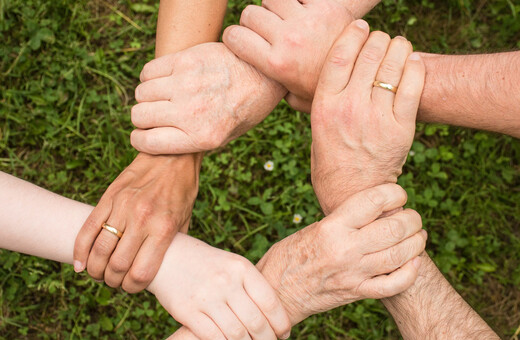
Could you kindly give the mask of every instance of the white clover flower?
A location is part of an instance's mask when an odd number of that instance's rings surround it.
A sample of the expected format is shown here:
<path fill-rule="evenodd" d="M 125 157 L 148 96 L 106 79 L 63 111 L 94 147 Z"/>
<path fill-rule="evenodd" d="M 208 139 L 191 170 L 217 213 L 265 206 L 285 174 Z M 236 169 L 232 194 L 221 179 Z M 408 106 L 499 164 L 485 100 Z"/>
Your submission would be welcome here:
<path fill-rule="evenodd" d="M 270 161 L 267 161 L 264 165 L 264 169 L 267 171 L 273 171 L 274 169 L 274 162 L 269 160 Z"/>
<path fill-rule="evenodd" d="M 411 150 L 410 149 L 409 154 L 412 158 L 415 154 L 415 151 Z"/>
<path fill-rule="evenodd" d="M 293 219 L 293 223 L 298 224 L 302 222 L 302 216 L 299 214 L 294 214 Z"/>

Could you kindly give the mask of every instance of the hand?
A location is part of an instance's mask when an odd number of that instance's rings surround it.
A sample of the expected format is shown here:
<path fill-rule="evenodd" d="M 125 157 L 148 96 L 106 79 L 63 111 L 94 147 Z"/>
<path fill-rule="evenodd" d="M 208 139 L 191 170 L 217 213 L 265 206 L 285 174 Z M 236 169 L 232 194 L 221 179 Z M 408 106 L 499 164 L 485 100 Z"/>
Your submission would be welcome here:
<path fill-rule="evenodd" d="M 385 184 L 355 194 L 323 220 L 304 229 L 275 244 L 264 256 L 257 266 L 265 277 L 276 290 L 290 316 L 293 325 L 313 314 L 329 310 L 361 299 L 372 298 L 378 299 L 395 295 L 405 290 L 415 282 L 420 264 L 419 254 L 425 249 L 426 232 L 421 230 L 422 224 L 419 214 L 409 209 L 396 213 L 390 217 L 376 219 L 383 213 L 402 207 L 406 202 L 406 192 L 396 184 Z"/>
<path fill-rule="evenodd" d="M 159 272 L 148 289 L 153 293 L 169 313 L 178 321 L 187 327 L 199 338 L 211 340 L 222 339 L 275 339 L 279 337 L 287 338 L 290 330 L 289 319 L 276 293 L 252 263 L 241 256 L 214 248 L 200 241 L 184 235 L 177 235 L 167 253 Z"/>
<path fill-rule="evenodd" d="M 354 18 L 344 5 L 335 0 L 309 0 L 300 2 L 295 0 L 263 0 L 263 7 L 251 5 L 246 7 L 241 16 L 240 21 L 241 26 L 231 26 L 226 29 L 223 36 L 224 43 L 239 57 L 255 67 L 261 72 L 285 86 L 290 93 L 285 99 L 296 109 L 309 112 L 321 70 L 327 54 L 335 40 L 344 29 Z"/>
<path fill-rule="evenodd" d="M 270 113 L 285 94 L 285 90 L 275 82 L 267 78 L 251 66 L 238 58 L 221 43 L 207 43 L 173 54 L 156 59 L 146 64 L 141 74 L 141 83 L 136 90 L 136 99 L 139 103 L 132 108 L 132 121 L 138 129 L 131 133 L 131 143 L 137 150 L 152 154 L 177 154 L 204 151 L 220 147 L 241 135 L 259 123 Z"/>
<path fill-rule="evenodd" d="M 74 251 L 74 266 L 76 271 L 82 271 L 86 265 L 88 273 L 95 279 L 104 280 L 111 287 L 121 287 L 128 292 L 134 293 L 146 288 L 157 272 L 167 249 L 178 230 L 187 231 L 189 220 L 198 189 L 198 176 L 201 159 L 201 155 L 171 156 L 153 156 L 140 153 L 109 187 L 82 227 L 76 239 Z M 101 227 L 105 222 L 123 233 L 121 239 Z"/>
<path fill-rule="evenodd" d="M 311 175 L 314 189 L 326 215 L 353 193 L 383 183 L 395 183 L 400 174 L 413 140 L 415 129 L 415 120 L 424 83 L 425 72 L 424 65 L 418 54 L 412 54 L 412 46 L 405 38 L 398 37 L 391 40 L 387 34 L 380 32 L 372 32 L 369 37 L 369 27 L 363 20 L 358 20 L 347 27 L 329 53 L 320 78 L 312 108 L 311 119 L 313 142 L 311 150 Z M 398 87 L 397 93 L 373 86 L 375 79 Z"/>

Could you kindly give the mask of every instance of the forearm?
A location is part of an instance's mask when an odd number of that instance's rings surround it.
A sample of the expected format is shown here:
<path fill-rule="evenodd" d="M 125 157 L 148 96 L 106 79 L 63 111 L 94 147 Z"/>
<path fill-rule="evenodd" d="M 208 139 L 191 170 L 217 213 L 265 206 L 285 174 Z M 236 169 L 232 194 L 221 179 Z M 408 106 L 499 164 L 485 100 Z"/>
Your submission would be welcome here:
<path fill-rule="evenodd" d="M 406 291 L 391 298 L 384 299 L 383 302 L 394 318 L 404 339 L 482 339 L 500 339 L 485 322 L 464 300 L 447 281 L 426 253 L 423 253 L 419 276 L 413 286 Z"/>
<path fill-rule="evenodd" d="M 422 54 L 426 67 L 426 82 L 420 106 L 418 119 L 422 121 L 447 124 L 486 130 L 508 134 L 520 138 L 520 96 L 516 95 L 520 92 L 520 73 L 516 70 L 520 69 L 520 52 L 457 56 Z"/>
<path fill-rule="evenodd" d="M 179 0 L 161 0 L 157 26 L 156 45 L 156 57 L 172 53 L 203 43 L 213 41 L 217 41 L 221 30 L 227 3 L 227 0 L 193 0 L 189 1 Z"/>
<path fill-rule="evenodd" d="M 4 173 L 0 172 L 0 227 L 0 248 L 18 252 L 64 263 L 72 264 L 73 258 L 73 248 L 76 235 L 94 207 L 58 195 L 25 181 Z M 165 256 L 166 263 L 175 263 L 182 260 L 182 255 L 178 251 L 186 247 L 199 245 L 200 241 L 185 235 L 180 234 L 175 237 Z M 161 269 L 156 277 L 161 278 Z M 153 288 L 155 280 L 149 285 Z"/>

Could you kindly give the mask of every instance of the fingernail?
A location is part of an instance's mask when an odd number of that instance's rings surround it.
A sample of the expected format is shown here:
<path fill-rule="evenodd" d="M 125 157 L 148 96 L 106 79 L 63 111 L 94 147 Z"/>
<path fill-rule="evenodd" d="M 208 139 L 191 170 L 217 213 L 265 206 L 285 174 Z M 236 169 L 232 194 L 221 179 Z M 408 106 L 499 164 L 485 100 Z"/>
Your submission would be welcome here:
<path fill-rule="evenodd" d="M 412 262 L 412 264 L 416 267 L 414 268 L 419 269 L 421 263 L 421 259 L 420 257 L 416 257 Z"/>
<path fill-rule="evenodd" d="M 426 241 L 428 238 L 428 232 L 427 234 L 426 230 L 422 229 L 424 230 L 421 230 L 421 232 L 423 236 L 425 239 Z"/>
<path fill-rule="evenodd" d="M 357 19 L 355 24 L 360 28 L 364 30 L 368 30 L 369 26 L 367 22 L 361 19 L 358 20 Z"/>
<path fill-rule="evenodd" d="M 98 283 L 102 283 L 105 281 L 101 280 L 93 279 L 93 280 Z"/>
<path fill-rule="evenodd" d="M 409 59 L 415 61 L 419 61 L 421 58 L 419 54 L 420 53 L 412 53 L 409 57 Z"/>
<path fill-rule="evenodd" d="M 283 339 L 284 339 L 284 340 L 289 338 L 290 336 L 290 332 L 286 333 L 280 338 Z"/>
<path fill-rule="evenodd" d="M 73 262 L 74 270 L 76 273 L 82 272 L 85 268 L 83 264 L 79 261 L 78 260 L 74 260 Z"/>

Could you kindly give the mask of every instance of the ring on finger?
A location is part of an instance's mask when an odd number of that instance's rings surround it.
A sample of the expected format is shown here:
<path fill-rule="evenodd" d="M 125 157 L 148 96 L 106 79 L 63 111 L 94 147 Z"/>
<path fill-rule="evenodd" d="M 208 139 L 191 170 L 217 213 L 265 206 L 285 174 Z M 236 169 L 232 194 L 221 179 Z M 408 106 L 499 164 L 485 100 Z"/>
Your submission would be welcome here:
<path fill-rule="evenodd" d="M 374 87 L 379 87 L 392 92 L 395 93 L 397 92 L 397 86 L 394 86 L 390 84 L 375 80 L 373 84 Z"/>
<path fill-rule="evenodd" d="M 106 223 L 103 223 L 102 228 L 106 230 L 114 235 L 120 239 L 122 237 L 123 233 L 117 229 L 111 226 Z"/>

